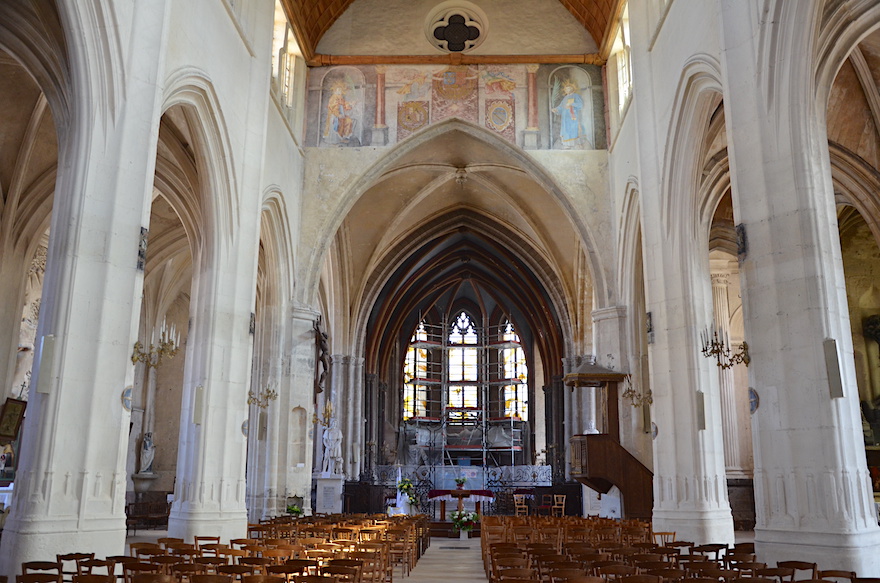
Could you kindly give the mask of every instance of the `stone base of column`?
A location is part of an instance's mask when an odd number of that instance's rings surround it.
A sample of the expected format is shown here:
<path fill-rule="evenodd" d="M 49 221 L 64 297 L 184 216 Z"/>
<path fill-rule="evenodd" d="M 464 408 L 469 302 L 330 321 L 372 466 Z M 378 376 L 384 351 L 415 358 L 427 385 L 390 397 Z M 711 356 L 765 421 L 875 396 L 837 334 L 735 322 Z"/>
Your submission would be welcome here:
<path fill-rule="evenodd" d="M 821 570 L 839 570 L 855 571 L 859 577 L 880 577 L 880 529 L 875 528 L 861 533 L 834 533 L 800 532 L 794 529 L 784 530 L 771 530 L 755 528 L 755 543 L 758 561 L 776 562 L 778 560 L 797 560 L 815 562 Z"/>
<path fill-rule="evenodd" d="M 315 512 L 321 514 L 327 514 L 340 513 L 343 511 L 342 502 L 344 479 L 344 475 L 322 474 L 315 479 L 317 486 L 317 491 Z"/>
<path fill-rule="evenodd" d="M 222 543 L 227 543 L 230 539 L 247 537 L 247 515 L 243 509 L 239 512 L 223 511 L 225 512 L 198 510 L 200 511 L 184 511 L 173 506 L 168 524 L 168 536 L 182 538 L 187 542 L 191 542 L 195 536 L 219 536 Z"/>
<path fill-rule="evenodd" d="M 538 130 L 523 130 L 523 149 L 531 150 L 541 149 L 540 131 Z"/>
<path fill-rule="evenodd" d="M 384 146 L 388 144 L 388 126 L 382 127 L 374 127 L 372 130 L 371 146 Z"/>
<path fill-rule="evenodd" d="M 126 532 L 123 518 L 94 521 L 85 520 L 83 525 L 77 520 L 58 520 L 21 523 L 11 516 L 3 528 L 2 544 L 0 544 L 0 575 L 6 575 L 11 582 L 16 574 L 21 574 L 21 562 L 54 560 L 56 554 L 74 553 L 73 549 L 84 549 L 90 552 L 94 551 L 98 557 L 120 555 L 125 553 L 125 542 Z"/>
<path fill-rule="evenodd" d="M 692 541 L 698 544 L 721 543 L 731 545 L 735 542 L 732 515 L 729 509 L 703 510 L 653 510 L 653 532 L 676 532 L 676 540 Z"/>

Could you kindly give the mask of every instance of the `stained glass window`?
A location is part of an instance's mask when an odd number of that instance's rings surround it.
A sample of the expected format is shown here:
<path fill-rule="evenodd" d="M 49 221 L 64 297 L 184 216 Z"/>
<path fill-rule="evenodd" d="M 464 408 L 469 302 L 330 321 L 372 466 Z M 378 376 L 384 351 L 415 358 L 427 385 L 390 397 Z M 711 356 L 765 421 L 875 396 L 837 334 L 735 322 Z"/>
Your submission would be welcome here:
<path fill-rule="evenodd" d="M 503 387 L 502 394 L 504 402 L 503 407 L 504 417 L 517 417 L 521 419 L 528 419 L 528 390 L 527 385 L 528 371 L 526 362 L 525 353 L 521 346 L 514 346 L 513 343 L 519 344 L 520 340 L 511 323 L 507 321 L 502 328 L 502 342 L 511 343 L 500 350 L 501 379 L 515 381 Z"/>
<path fill-rule="evenodd" d="M 476 384 L 472 385 L 466 383 L 479 381 L 479 357 L 478 336 L 472 319 L 465 312 L 461 312 L 451 327 L 448 339 L 448 373 L 450 383 L 459 383 L 448 387 L 448 407 L 474 408 L 479 406 L 478 388 Z M 464 414 L 452 414 L 449 418 L 465 418 Z"/>
<path fill-rule="evenodd" d="M 421 380 L 429 379 L 428 370 L 428 349 L 417 347 L 411 344 L 408 348 L 404 366 L 403 418 L 407 419 L 417 416 L 427 416 L 427 405 L 428 389 L 426 385 L 417 383 Z M 426 340 L 427 336 L 423 324 L 422 323 L 413 335 L 410 342 L 415 343 Z"/>

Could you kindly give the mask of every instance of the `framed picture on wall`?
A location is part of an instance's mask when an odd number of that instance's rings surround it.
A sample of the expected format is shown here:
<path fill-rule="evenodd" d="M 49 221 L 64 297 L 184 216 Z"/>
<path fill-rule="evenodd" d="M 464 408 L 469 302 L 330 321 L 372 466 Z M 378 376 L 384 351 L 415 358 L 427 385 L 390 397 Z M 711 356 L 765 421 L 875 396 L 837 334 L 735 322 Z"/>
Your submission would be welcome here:
<path fill-rule="evenodd" d="M 13 441 L 17 438 L 24 415 L 27 403 L 18 399 L 7 398 L 0 413 L 0 445 L 4 445 Z"/>

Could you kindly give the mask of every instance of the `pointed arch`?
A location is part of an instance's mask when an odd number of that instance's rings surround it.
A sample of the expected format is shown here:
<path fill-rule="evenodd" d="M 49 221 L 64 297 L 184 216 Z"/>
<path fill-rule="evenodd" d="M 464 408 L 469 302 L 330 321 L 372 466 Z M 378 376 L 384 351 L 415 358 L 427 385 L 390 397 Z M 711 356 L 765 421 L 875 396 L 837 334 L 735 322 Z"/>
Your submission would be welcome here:
<path fill-rule="evenodd" d="M 816 111 L 824 116 L 833 83 L 841 67 L 853 49 L 864 38 L 880 26 L 880 4 L 873 0 L 852 0 L 842 3 L 825 3 L 824 12 L 820 12 L 818 8 L 814 9 L 813 18 L 818 31 L 815 37 L 813 48 L 815 57 L 813 75 L 817 106 Z M 821 2 L 815 2 L 821 7 Z"/>
<path fill-rule="evenodd" d="M 701 207 L 699 184 L 701 146 L 710 116 L 720 102 L 722 91 L 720 64 L 713 55 L 699 54 L 692 57 L 684 66 L 675 96 L 664 157 L 662 193 L 662 215 L 667 237 L 684 245 L 689 241 L 698 240 L 701 233 L 701 217 L 698 211 Z"/>
<path fill-rule="evenodd" d="M 166 79 L 162 111 L 166 112 L 174 106 L 180 105 L 193 114 L 191 129 L 193 133 L 196 166 L 200 180 L 199 198 L 210 222 L 205 226 L 204 239 L 199 242 L 201 247 L 210 253 L 227 251 L 236 244 L 239 220 L 238 213 L 239 205 L 234 153 L 230 143 L 230 137 L 218 96 L 207 74 L 197 68 L 183 67 L 172 72 Z"/>

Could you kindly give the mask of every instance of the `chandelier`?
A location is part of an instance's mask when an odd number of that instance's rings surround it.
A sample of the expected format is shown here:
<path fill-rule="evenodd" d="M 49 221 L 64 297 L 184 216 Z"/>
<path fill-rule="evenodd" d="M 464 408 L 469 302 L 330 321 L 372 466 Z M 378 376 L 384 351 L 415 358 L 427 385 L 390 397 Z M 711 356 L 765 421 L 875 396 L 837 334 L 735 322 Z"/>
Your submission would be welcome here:
<path fill-rule="evenodd" d="M 278 393 L 267 385 L 267 387 L 255 394 L 252 389 L 248 391 L 248 397 L 247 401 L 248 405 L 256 405 L 260 408 L 265 409 L 268 407 L 270 401 L 277 399 Z"/>
<path fill-rule="evenodd" d="M 334 409 L 331 401 L 327 401 L 324 407 L 322 414 L 319 416 L 317 412 L 313 413 L 313 423 L 321 425 L 325 427 L 329 427 L 331 425 L 334 414 Z"/>
<path fill-rule="evenodd" d="M 702 347 L 701 350 L 703 355 L 708 358 L 715 358 L 718 367 L 724 369 L 728 369 L 738 364 L 744 364 L 748 366 L 750 362 L 750 356 L 747 342 L 744 341 L 740 347 L 732 352 L 729 339 L 726 332 L 713 328 L 701 332 Z"/>
<path fill-rule="evenodd" d="M 148 350 L 144 350 L 143 344 L 138 340 L 134 345 L 131 360 L 133 365 L 139 362 L 143 363 L 149 368 L 158 368 L 161 364 L 163 358 L 172 358 L 178 353 L 180 338 L 173 323 L 169 329 L 166 325 L 164 319 L 159 330 L 158 339 L 156 336 L 156 330 L 154 329 Z"/>
<path fill-rule="evenodd" d="M 639 390 L 635 389 L 631 381 L 631 374 L 627 374 L 624 379 L 626 387 L 621 396 L 625 399 L 629 400 L 633 407 L 638 407 L 646 405 L 651 405 L 653 402 L 653 395 L 649 388 L 644 394 Z"/>

